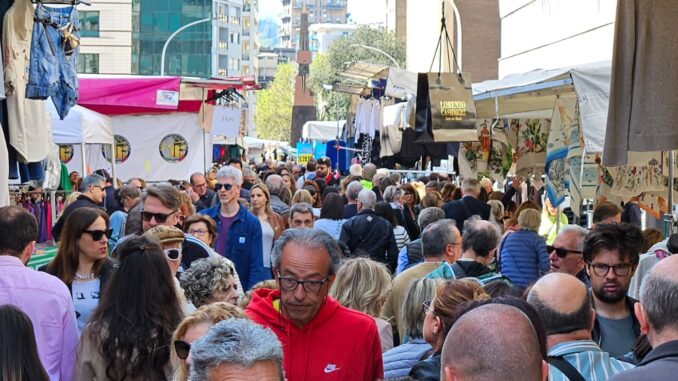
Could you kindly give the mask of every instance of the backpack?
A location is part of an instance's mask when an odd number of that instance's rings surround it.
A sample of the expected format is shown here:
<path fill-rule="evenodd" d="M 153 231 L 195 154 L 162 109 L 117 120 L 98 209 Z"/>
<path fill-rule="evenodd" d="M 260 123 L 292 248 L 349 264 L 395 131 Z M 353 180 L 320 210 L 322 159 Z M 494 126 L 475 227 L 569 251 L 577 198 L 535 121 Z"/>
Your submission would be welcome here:
<path fill-rule="evenodd" d="M 464 270 L 459 264 L 455 262 L 451 267 L 452 270 L 456 279 L 462 279 L 467 278 L 474 279 L 481 283 L 484 286 L 491 282 L 498 281 L 510 281 L 501 274 L 497 272 L 491 272 L 481 275 L 477 277 L 471 277 L 467 276 Z"/>

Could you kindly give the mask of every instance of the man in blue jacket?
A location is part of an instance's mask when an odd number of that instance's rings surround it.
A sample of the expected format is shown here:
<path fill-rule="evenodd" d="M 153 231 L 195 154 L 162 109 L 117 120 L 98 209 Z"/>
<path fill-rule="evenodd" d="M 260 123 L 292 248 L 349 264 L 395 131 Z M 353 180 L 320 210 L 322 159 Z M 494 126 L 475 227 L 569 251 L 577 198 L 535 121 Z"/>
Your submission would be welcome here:
<path fill-rule="evenodd" d="M 262 230 L 259 220 L 252 214 L 238 203 L 238 199 L 242 182 L 242 173 L 232 166 L 224 166 L 217 173 L 217 183 L 215 187 L 220 203 L 213 207 L 199 212 L 211 217 L 216 222 L 218 235 L 215 249 L 221 255 L 229 259 L 235 264 L 236 270 L 240 277 L 243 286 L 246 291 L 259 281 L 271 279 L 270 271 L 263 264 L 263 253 Z"/>

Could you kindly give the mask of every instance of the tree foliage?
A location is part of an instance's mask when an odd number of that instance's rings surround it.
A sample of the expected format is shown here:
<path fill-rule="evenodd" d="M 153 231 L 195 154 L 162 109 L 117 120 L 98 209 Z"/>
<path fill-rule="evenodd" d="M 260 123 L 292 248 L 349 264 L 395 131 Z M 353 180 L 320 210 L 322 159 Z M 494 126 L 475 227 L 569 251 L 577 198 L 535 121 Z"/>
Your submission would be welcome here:
<path fill-rule="evenodd" d="M 386 56 L 378 52 L 351 45 L 364 45 L 376 48 L 384 51 L 393 57 L 401 67 L 405 67 L 406 52 L 404 43 L 396 38 L 394 33 L 361 25 L 353 34 L 340 38 L 333 42 L 328 52 L 322 55 L 316 55 L 310 69 L 310 76 L 309 81 L 312 92 L 316 100 L 319 118 L 323 120 L 336 120 L 345 119 L 348 109 L 349 99 L 348 95 L 326 90 L 322 85 L 328 85 L 342 79 L 338 75 L 349 63 L 362 62 L 392 66 L 393 62 Z"/>
<path fill-rule="evenodd" d="M 287 141 L 290 139 L 290 135 L 292 118 L 292 110 L 294 99 L 294 81 L 296 73 L 296 67 L 294 64 L 287 63 L 278 65 L 274 80 L 270 84 L 268 88 L 257 92 L 257 111 L 255 116 L 256 130 L 259 138 L 272 140 Z"/>

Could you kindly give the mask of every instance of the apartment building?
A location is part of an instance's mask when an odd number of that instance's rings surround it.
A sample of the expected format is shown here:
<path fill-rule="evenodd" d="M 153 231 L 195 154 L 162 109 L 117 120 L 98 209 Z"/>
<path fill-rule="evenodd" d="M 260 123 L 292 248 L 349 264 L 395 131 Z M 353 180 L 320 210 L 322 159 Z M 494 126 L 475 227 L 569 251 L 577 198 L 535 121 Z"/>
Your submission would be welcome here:
<path fill-rule="evenodd" d="M 279 36 L 280 47 L 291 48 L 296 49 L 299 44 L 299 39 L 302 9 L 305 5 L 308 15 L 309 25 L 319 23 L 346 24 L 347 20 L 347 0 L 282 0 L 283 6 L 283 11 Z"/>

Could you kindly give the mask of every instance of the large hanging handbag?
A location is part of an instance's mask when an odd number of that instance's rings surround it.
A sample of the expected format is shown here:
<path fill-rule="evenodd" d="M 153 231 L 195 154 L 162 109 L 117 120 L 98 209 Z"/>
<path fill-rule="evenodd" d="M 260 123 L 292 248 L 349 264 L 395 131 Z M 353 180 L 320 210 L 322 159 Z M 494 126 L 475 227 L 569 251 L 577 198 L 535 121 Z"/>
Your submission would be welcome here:
<path fill-rule="evenodd" d="M 444 5 L 443 1 L 443 6 L 440 35 L 429 73 L 420 73 L 418 77 L 417 112 L 417 122 L 425 116 L 429 119 L 425 125 L 422 120 L 421 126 L 430 125 L 429 133 L 431 133 L 435 142 L 460 142 L 479 141 L 476 126 L 476 110 L 471 87 L 472 83 L 470 74 L 461 72 L 446 26 Z M 452 70 L 456 69 L 456 73 L 443 72 L 443 49 L 447 49 L 448 67 Z M 438 60 L 438 72 L 431 72 L 437 56 Z M 428 104 L 428 112 L 420 111 L 420 104 L 425 107 L 424 102 Z M 454 69 L 450 62 L 450 56 L 454 57 Z M 426 86 L 422 83 L 426 81 Z"/>

